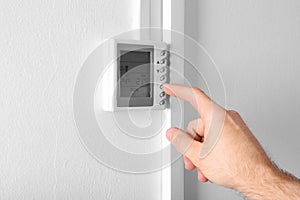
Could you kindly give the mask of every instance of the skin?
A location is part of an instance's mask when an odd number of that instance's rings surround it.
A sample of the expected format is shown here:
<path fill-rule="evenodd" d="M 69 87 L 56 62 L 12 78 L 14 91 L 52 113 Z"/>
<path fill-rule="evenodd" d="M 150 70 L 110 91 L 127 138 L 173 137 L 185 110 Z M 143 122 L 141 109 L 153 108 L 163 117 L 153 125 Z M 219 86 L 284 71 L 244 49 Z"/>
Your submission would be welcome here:
<path fill-rule="evenodd" d="M 192 88 L 179 85 L 164 84 L 163 89 L 168 95 L 182 99 L 189 102 L 196 110 L 201 117 L 190 122 L 186 130 L 181 130 L 175 127 L 169 129 L 166 134 L 171 143 L 178 151 L 184 155 L 185 168 L 189 170 L 197 169 L 198 175 L 198 180 L 202 182 L 209 181 L 218 185 L 236 190 L 240 192 L 249 199 L 262 200 L 300 199 L 300 181 L 295 177 L 279 169 L 269 158 L 260 144 L 245 123 L 239 114 L 235 111 L 225 109 L 213 101 L 201 90 L 197 88 Z"/>

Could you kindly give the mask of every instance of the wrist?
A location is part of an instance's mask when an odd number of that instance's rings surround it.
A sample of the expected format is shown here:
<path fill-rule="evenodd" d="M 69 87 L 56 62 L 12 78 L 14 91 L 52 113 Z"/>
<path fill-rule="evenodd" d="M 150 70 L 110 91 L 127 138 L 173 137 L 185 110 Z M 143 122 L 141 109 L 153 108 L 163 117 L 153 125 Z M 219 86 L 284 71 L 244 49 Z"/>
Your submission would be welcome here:
<path fill-rule="evenodd" d="M 240 188 L 239 191 L 249 199 L 258 200 L 274 200 L 289 199 L 293 200 L 296 199 L 300 199 L 300 183 L 298 179 L 291 175 L 286 172 L 281 171 L 281 170 L 274 166 L 270 167 L 267 167 L 259 174 Z"/>

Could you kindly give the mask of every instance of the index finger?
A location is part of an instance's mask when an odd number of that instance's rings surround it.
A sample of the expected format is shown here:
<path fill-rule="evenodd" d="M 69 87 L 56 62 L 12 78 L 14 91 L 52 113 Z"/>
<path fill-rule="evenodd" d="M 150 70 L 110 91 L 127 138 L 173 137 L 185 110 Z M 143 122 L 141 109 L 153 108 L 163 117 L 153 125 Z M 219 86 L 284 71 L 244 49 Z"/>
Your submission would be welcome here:
<path fill-rule="evenodd" d="M 163 89 L 165 93 L 171 96 L 177 97 L 190 103 L 197 111 L 200 115 L 204 118 L 211 113 L 212 105 L 212 101 L 201 89 L 197 88 L 187 87 L 182 85 L 170 84 L 163 84 Z"/>

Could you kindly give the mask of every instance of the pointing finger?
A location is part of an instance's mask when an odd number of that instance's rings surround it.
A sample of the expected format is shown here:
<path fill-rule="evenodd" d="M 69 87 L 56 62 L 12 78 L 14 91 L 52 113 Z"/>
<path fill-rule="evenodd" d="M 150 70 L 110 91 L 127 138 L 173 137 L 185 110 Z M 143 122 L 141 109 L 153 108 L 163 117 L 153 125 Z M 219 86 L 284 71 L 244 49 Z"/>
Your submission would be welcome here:
<path fill-rule="evenodd" d="M 210 112 L 211 114 L 212 106 L 213 102 L 211 100 L 203 91 L 198 88 L 194 88 L 188 87 L 181 85 L 167 84 L 163 84 L 163 88 L 165 92 L 166 93 L 171 96 L 177 97 L 190 103 L 198 112 L 203 118 L 209 118 Z"/>

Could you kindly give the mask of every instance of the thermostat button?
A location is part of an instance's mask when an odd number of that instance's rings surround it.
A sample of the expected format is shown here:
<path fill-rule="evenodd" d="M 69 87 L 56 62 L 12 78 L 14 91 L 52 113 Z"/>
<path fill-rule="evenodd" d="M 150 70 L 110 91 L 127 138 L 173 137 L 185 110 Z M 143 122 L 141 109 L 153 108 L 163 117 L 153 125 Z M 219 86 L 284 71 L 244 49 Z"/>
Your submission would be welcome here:
<path fill-rule="evenodd" d="M 160 55 L 163 56 L 167 55 L 166 54 L 166 51 L 164 50 L 165 51 L 161 51 Z"/>
<path fill-rule="evenodd" d="M 165 64 L 166 60 L 164 59 L 163 58 L 160 62 L 160 64 Z"/>
<path fill-rule="evenodd" d="M 164 68 L 166 67 L 162 67 L 160 70 L 161 73 L 164 73 L 166 69 Z"/>
<path fill-rule="evenodd" d="M 160 80 L 163 81 L 167 78 L 163 75 L 163 76 L 160 77 Z"/>
<path fill-rule="evenodd" d="M 161 92 L 160 95 L 160 97 L 164 97 L 165 96 L 165 92 Z"/>
<path fill-rule="evenodd" d="M 165 100 L 161 100 L 159 103 L 160 105 L 164 105 L 165 104 Z"/>

